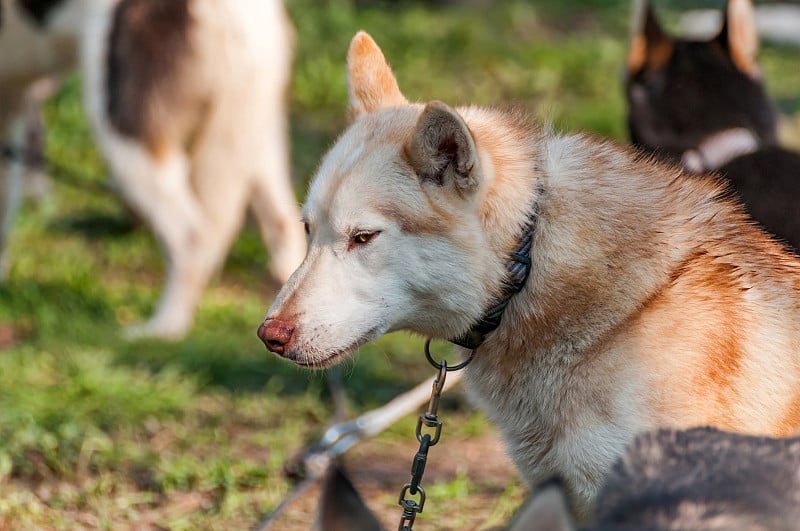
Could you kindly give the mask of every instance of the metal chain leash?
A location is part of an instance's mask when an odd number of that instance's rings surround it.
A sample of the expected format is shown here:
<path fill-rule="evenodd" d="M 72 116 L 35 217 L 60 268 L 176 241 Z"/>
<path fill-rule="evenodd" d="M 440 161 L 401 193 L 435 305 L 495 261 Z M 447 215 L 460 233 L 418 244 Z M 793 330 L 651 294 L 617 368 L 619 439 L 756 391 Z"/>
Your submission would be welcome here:
<path fill-rule="evenodd" d="M 467 359 L 452 367 L 448 367 L 445 359 L 438 363 L 432 358 L 429 348 L 431 339 L 427 339 L 425 345 L 425 353 L 427 360 L 440 372 L 432 384 L 432 391 L 427 411 L 419 416 L 416 428 L 416 437 L 420 444 L 419 449 L 412 462 L 411 473 L 411 480 L 402 487 L 398 502 L 403 509 L 399 525 L 398 531 L 412 531 L 413 526 L 416 516 L 423 511 L 426 495 L 421 483 L 427 460 L 428 450 L 439 442 L 443 423 L 437 416 L 441 394 L 444 388 L 447 372 L 459 370 L 463 368 L 471 361 L 475 351 L 473 350 Z"/>

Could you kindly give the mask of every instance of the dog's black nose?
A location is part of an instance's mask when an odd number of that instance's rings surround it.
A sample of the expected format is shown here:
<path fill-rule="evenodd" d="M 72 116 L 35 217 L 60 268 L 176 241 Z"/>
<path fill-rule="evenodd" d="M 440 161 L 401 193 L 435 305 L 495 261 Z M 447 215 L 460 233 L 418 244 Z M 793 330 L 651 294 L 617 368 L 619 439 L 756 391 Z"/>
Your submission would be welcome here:
<path fill-rule="evenodd" d="M 268 350 L 277 354 L 281 354 L 285 351 L 293 336 L 295 328 L 292 324 L 275 318 L 268 318 L 260 326 L 257 333 L 258 337 L 263 341 Z"/>

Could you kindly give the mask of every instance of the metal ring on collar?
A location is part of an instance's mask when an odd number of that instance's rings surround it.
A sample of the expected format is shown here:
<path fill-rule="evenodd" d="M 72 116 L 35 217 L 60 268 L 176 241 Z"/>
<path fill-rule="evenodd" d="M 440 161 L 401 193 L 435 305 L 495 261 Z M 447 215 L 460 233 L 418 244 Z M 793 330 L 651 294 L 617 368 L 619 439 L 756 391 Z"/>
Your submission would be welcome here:
<path fill-rule="evenodd" d="M 447 372 L 457 371 L 467 366 L 474 357 L 475 349 L 472 349 L 469 356 L 461 362 L 452 366 L 448 366 L 446 360 L 439 362 L 435 361 L 431 355 L 429 346 L 432 340 L 431 338 L 427 338 L 424 347 L 425 355 L 429 363 L 438 370 L 440 370 L 444 367 Z"/>

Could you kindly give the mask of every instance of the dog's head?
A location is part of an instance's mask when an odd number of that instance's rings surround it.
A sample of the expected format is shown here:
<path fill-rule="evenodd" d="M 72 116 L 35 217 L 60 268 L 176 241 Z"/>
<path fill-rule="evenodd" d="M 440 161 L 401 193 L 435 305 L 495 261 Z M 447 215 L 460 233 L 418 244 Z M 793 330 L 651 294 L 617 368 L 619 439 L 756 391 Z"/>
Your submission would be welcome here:
<path fill-rule="evenodd" d="M 477 255 L 493 247 L 481 230 L 478 204 L 488 172 L 484 172 L 481 151 L 461 114 L 442 103 L 409 104 L 397 86 L 397 82 L 380 49 L 368 34 L 360 32 L 352 40 L 348 55 L 348 81 L 351 123 L 322 161 L 309 190 L 303 214 L 308 243 L 306 259 L 281 290 L 258 333 L 269 349 L 300 365 L 319 368 L 332 365 L 364 343 L 393 330 L 405 329 L 434 337 L 453 337 L 466 331 L 480 316 L 491 290 L 480 288 L 503 276 L 502 261 L 476 259 Z"/>
<path fill-rule="evenodd" d="M 723 25 L 717 36 L 707 41 L 696 41 L 673 38 L 662 29 L 649 2 L 637 2 L 630 48 L 626 68 L 626 91 L 629 108 L 628 122 L 632 142 L 678 160 L 687 150 L 696 149 L 722 131 L 735 130 L 749 132 L 761 146 L 776 142 L 776 119 L 760 79 L 760 70 L 755 58 L 759 47 L 751 0 L 728 0 Z M 725 151 L 726 147 L 717 143 L 713 149 Z M 730 141 L 738 141 L 734 135 Z"/>

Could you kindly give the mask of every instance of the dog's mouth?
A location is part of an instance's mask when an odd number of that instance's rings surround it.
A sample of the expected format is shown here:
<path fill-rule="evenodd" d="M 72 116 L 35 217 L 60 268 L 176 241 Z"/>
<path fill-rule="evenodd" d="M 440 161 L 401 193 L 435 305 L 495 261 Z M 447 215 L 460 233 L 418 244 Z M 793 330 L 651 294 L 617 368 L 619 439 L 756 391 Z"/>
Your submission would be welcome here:
<path fill-rule="evenodd" d="M 325 369 L 336 365 L 350 356 L 362 346 L 370 341 L 376 339 L 382 335 L 380 326 L 375 326 L 369 330 L 358 339 L 347 346 L 325 351 L 314 348 L 299 350 L 295 348 L 291 348 L 284 352 L 277 354 L 285 359 L 301 367 L 313 369 Z"/>
<path fill-rule="evenodd" d="M 313 369 L 325 369 L 336 365 L 342 361 L 352 353 L 349 352 L 337 352 L 317 358 L 285 358 L 301 367 Z"/>

